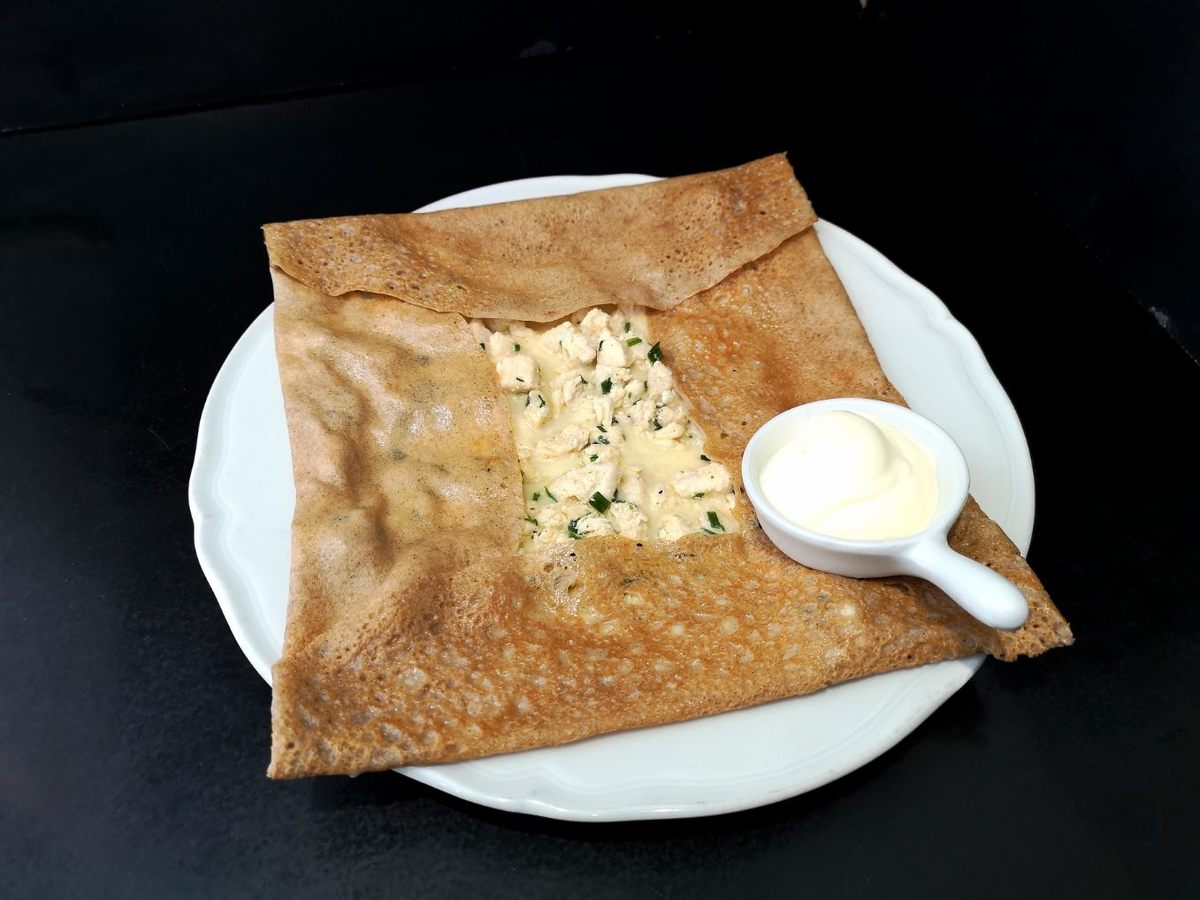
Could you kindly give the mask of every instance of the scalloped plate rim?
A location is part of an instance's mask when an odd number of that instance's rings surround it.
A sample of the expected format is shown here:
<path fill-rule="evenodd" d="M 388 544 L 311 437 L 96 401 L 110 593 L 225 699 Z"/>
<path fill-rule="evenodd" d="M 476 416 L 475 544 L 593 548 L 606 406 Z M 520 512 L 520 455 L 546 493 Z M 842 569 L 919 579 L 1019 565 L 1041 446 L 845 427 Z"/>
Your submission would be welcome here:
<path fill-rule="evenodd" d="M 801 777 L 795 761 L 764 774 L 770 785 L 760 784 L 764 773 L 704 784 L 654 776 L 584 789 L 541 761 L 547 754 L 684 727 L 706 721 L 730 721 L 745 714 L 791 715 L 789 705 L 803 710 L 804 696 L 699 720 L 601 736 L 561 748 L 548 748 L 459 763 L 397 769 L 410 777 L 467 800 L 502 810 L 576 821 L 612 821 L 670 818 L 728 813 L 772 803 L 821 786 L 882 755 L 912 731 L 976 672 L 984 657 L 974 656 L 859 680 L 895 679 L 900 687 L 888 697 L 892 706 L 904 700 L 902 712 L 882 723 L 880 710 L 863 720 L 839 742 L 806 761 L 812 771 Z M 230 405 L 251 358 L 273 334 L 269 305 L 238 340 L 215 380 L 201 416 L 195 463 L 189 485 L 189 502 L 194 520 L 197 555 L 238 645 L 261 676 L 270 683 L 270 666 L 280 649 L 265 633 L 264 613 L 225 537 L 231 509 L 216 487 L 223 465 L 228 465 L 226 427 Z M 818 236 L 844 282 L 847 257 L 923 310 L 927 331 L 942 336 L 957 352 L 959 361 L 1003 435 L 1010 493 L 986 507 L 1024 553 L 1028 549 L 1034 518 L 1033 476 L 1028 448 L 1015 410 L 988 365 L 976 340 L 933 294 L 860 239 L 822 219 L 816 226 Z M 549 176 L 498 183 L 451 195 L 417 211 L 425 211 L 655 181 L 654 176 L 623 174 L 603 176 Z M 640 802 L 619 796 L 645 790 L 650 783 L 684 794 L 673 801 Z M 829 698 L 854 688 L 853 682 L 812 695 Z M 857 307 L 861 299 L 847 282 L 847 290 Z M 877 351 L 887 336 L 872 335 Z M 1003 511 L 995 506 L 1002 498 L 1008 501 Z"/>

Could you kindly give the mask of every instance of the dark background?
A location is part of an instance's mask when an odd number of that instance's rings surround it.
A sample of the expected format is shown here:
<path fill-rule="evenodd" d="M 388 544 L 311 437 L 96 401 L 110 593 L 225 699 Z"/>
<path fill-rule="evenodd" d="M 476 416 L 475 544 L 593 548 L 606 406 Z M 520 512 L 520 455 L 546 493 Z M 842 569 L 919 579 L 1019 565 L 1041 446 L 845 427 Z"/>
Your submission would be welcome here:
<path fill-rule="evenodd" d="M 1200 413 L 1199 314 L 1200 17 L 1194 4 L 821 2 L 778 21 L 748 7 L 690 20 L 642 6 L 490 8 L 360 3 L 8 3 L 0 6 L 0 603 L 0 895 L 34 896 L 334 894 L 584 896 L 900 895 L 1195 896 L 1200 886 L 1196 508 L 1200 508 L 1192 424 Z M 201 405 L 226 352 L 271 296 L 258 227 L 265 220 L 410 209 L 462 188 L 538 174 L 638 171 L 669 175 L 730 165 L 785 149 L 822 215 L 860 235 L 937 293 L 977 337 L 1024 422 L 1038 475 L 1038 521 L 1030 558 L 1076 630 L 1077 646 L 1012 666 L 992 663 L 895 750 L 826 788 L 758 811 L 686 822 L 581 827 L 477 809 L 391 774 L 279 784 L 266 782 L 269 692 L 238 651 L 195 561 L 185 495 Z"/>
<path fill-rule="evenodd" d="M 738 127 L 739 84 L 779 100 L 778 115 L 802 117 L 811 91 L 843 91 L 848 81 L 867 93 L 907 88 L 900 103 L 932 104 L 987 145 L 998 163 L 1059 220 L 1195 359 L 1200 355 L 1200 141 L 1200 7 L 1190 0 L 990 3 L 876 0 L 862 8 L 852 0 L 796 4 L 787 23 L 740 10 L 727 15 L 663 12 L 648 4 L 476 4 L 400 4 L 347 0 L 341 3 L 227 0 L 167 5 L 151 0 L 99 4 L 78 0 L 9 0 L 0 7 L 0 132 L 43 130 L 320 94 L 533 67 L 546 55 L 567 68 L 569 56 L 623 63 L 630 56 L 678 52 L 681 66 L 722 69 L 729 87 L 709 96 L 732 115 L 694 123 L 698 139 L 708 129 Z M 905 129 L 871 134 L 881 161 L 899 144 L 931 140 Z"/>

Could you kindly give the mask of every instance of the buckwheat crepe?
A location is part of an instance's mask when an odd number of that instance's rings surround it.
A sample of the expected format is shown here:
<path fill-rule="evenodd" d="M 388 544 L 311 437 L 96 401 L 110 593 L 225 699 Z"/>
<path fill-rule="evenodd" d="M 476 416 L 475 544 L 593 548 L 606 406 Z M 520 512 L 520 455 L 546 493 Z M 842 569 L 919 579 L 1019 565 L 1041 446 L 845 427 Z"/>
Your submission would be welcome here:
<path fill-rule="evenodd" d="M 954 548 L 1002 573 L 1025 592 L 1032 614 L 1019 632 L 998 632 L 978 623 L 929 583 L 916 579 L 855 580 L 810 570 L 785 557 L 764 537 L 744 496 L 736 506 L 737 533 L 689 535 L 673 543 L 605 535 L 521 551 L 524 499 L 511 418 L 490 359 L 467 324 L 468 316 L 549 322 L 586 307 L 626 302 L 650 308 L 649 325 L 707 437 L 707 453 L 736 473 L 747 441 L 760 424 L 789 407 L 830 396 L 857 396 L 904 402 L 880 368 L 863 329 L 811 226 L 816 217 L 784 157 L 774 156 L 735 169 L 586 194 L 419 215 L 370 216 L 268 225 L 265 230 L 274 283 L 276 336 L 296 487 L 289 605 L 283 656 L 273 669 L 271 778 L 289 778 L 447 761 L 562 743 L 620 729 L 673 722 L 806 693 L 849 679 L 980 652 L 1008 660 L 1071 643 L 1070 629 L 1010 540 L 971 500 L 950 536 Z"/>

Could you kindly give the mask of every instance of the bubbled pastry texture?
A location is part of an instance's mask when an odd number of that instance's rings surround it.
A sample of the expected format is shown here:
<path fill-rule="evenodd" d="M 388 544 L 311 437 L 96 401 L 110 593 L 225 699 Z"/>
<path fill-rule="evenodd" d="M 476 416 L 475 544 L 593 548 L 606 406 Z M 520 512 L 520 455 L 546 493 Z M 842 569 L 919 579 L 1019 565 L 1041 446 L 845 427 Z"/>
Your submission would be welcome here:
<path fill-rule="evenodd" d="M 611 190 L 423 214 L 376 215 L 270 224 L 264 230 L 271 265 L 330 296 L 362 291 L 382 294 L 439 311 L 452 311 L 468 316 L 546 322 L 590 306 L 621 302 L 666 309 L 715 284 L 742 265 L 765 254 L 815 221 L 815 214 L 783 155 L 776 155 L 736 168 Z"/>
<path fill-rule="evenodd" d="M 520 215 L 579 245 L 601 237 L 580 266 L 603 288 L 549 300 L 519 278 L 505 294 L 508 307 L 433 309 L 424 294 L 339 292 L 308 270 L 280 267 L 282 231 L 273 245 L 277 345 L 297 492 L 284 655 L 273 670 L 271 777 L 357 772 L 461 759 L 561 743 L 620 729 L 672 722 L 805 693 L 853 678 L 980 652 L 1008 660 L 1072 642 L 1070 629 L 1013 543 L 970 501 L 951 535 L 953 546 L 1011 579 L 1027 595 L 1032 616 L 1017 633 L 996 632 L 970 618 L 933 586 L 918 579 L 854 580 L 806 569 L 778 552 L 757 526 L 745 502 L 738 534 L 687 536 L 673 543 L 594 537 L 518 554 L 522 533 L 521 480 L 509 417 L 488 354 L 474 341 L 464 314 L 533 319 L 614 299 L 605 292 L 641 265 L 621 256 L 643 236 L 606 222 L 615 209 L 657 232 L 631 188 L 581 195 L 567 208 L 542 200 Z M 681 303 L 652 277 L 638 283 L 653 294 L 650 328 L 691 401 L 713 457 L 737 463 L 753 430 L 786 407 L 826 397 L 851 395 L 903 401 L 884 375 L 852 306 L 802 214 L 781 240 L 746 237 L 735 245 L 767 247 L 748 260 L 736 252 L 711 267 L 727 274 Z M 520 204 L 477 209 L 466 233 L 504 234 Z M 716 194 L 743 196 L 737 169 L 681 181 L 716 180 Z M 689 252 L 717 258 L 729 248 L 715 232 L 707 249 L 681 237 Z M 776 157 L 741 169 L 749 182 L 787 162 Z M 803 197 L 789 171 L 784 196 Z M 322 262 L 303 247 L 296 251 L 318 270 Z M 557 267 L 571 260 L 547 249 Z"/>

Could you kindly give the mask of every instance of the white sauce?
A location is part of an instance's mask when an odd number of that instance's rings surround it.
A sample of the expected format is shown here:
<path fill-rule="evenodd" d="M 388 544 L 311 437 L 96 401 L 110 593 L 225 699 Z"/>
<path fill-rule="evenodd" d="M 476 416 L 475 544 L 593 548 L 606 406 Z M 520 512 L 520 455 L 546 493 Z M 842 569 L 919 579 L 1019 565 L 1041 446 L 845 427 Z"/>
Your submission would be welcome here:
<path fill-rule="evenodd" d="M 796 434 L 767 460 L 758 477 L 763 496 L 782 516 L 804 528 L 837 537 L 864 540 L 881 540 L 910 536 L 927 527 L 937 507 L 938 490 L 935 464 L 931 454 L 901 431 L 875 419 L 846 411 L 835 411 L 816 415 L 802 423 Z"/>

